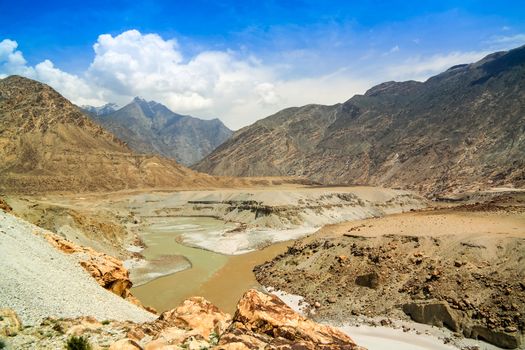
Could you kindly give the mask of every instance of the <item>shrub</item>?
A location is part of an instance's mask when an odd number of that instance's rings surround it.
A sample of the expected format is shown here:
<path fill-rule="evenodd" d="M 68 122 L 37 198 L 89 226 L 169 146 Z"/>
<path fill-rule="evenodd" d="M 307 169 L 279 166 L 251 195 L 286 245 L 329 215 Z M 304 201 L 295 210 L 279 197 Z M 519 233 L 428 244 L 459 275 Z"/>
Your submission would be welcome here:
<path fill-rule="evenodd" d="M 2 349 L 6 348 L 6 342 L 5 344 L 4 340 L 0 339 L 0 349 Z"/>
<path fill-rule="evenodd" d="M 81 336 L 77 337 L 78 336 L 72 336 L 67 340 L 66 345 L 66 349 L 69 350 L 92 350 L 92 348 L 88 340 L 88 339 L 85 338 Z"/>

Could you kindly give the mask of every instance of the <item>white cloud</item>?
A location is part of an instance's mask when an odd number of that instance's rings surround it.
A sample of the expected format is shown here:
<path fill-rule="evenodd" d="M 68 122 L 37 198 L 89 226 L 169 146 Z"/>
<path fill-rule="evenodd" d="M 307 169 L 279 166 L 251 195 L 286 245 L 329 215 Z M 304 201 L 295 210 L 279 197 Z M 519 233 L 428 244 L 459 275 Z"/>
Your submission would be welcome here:
<path fill-rule="evenodd" d="M 95 90 L 91 87 L 82 79 L 75 75 L 63 72 L 55 67 L 51 61 L 47 60 L 39 63 L 33 67 L 28 65 L 21 51 L 17 50 L 18 42 L 6 39 L 0 42 L 0 78 L 15 74 L 24 76 L 47 83 L 56 89 L 69 99 L 78 104 L 101 104 L 105 101 L 94 93 Z"/>
<path fill-rule="evenodd" d="M 489 42 L 489 43 L 493 44 L 500 45 L 504 48 L 509 49 L 517 47 L 525 44 L 525 34 L 521 33 L 519 34 L 504 36 L 496 36 L 492 38 Z"/>
<path fill-rule="evenodd" d="M 396 80 L 406 80 L 410 79 L 423 81 L 431 76 L 444 71 L 454 65 L 474 62 L 491 53 L 486 51 L 472 51 L 470 52 L 454 52 L 447 54 L 440 54 L 424 57 L 426 56 L 417 56 L 409 58 L 400 64 L 393 65 L 386 68 L 386 74 L 385 78 Z"/>
<path fill-rule="evenodd" d="M 240 58 L 232 51 L 204 51 L 186 60 L 181 53 L 175 40 L 166 40 L 156 34 L 143 34 L 136 30 L 130 30 L 114 37 L 106 34 L 100 36 L 94 46 L 95 57 L 86 74 L 87 79 L 107 91 L 106 99 L 125 104 L 132 96 L 140 96 L 163 103 L 176 112 L 209 117 L 220 117 L 229 125 L 235 128 L 255 120 L 250 116 L 232 113 L 238 104 L 247 104 L 255 107 L 263 105 L 274 104 L 279 100 L 271 82 L 275 80 L 273 71 L 251 57 Z"/>
<path fill-rule="evenodd" d="M 7 39 L 0 42 L 0 77 L 12 74 L 20 74 L 49 84 L 78 105 L 88 104 L 98 106 L 111 101 L 123 106 L 136 96 L 163 103 L 176 112 L 207 118 L 219 117 L 228 126 L 235 129 L 250 124 L 283 108 L 311 103 L 331 104 L 345 101 L 357 93 L 362 93 L 376 83 L 388 80 L 424 80 L 430 76 L 441 72 L 456 64 L 474 62 L 489 52 L 455 52 L 430 56 L 414 56 L 404 60 L 396 55 L 385 57 L 379 52 L 371 52 L 360 60 L 352 61 L 351 57 L 345 61 L 346 67 L 334 66 L 330 74 L 323 74 L 321 69 L 316 75 L 316 66 L 324 63 L 324 57 L 320 53 L 296 52 L 288 56 L 281 53 L 279 62 L 267 64 L 248 54 L 228 50 L 220 51 L 203 51 L 191 57 L 184 57 L 177 41 L 173 39 L 165 39 L 156 34 L 143 34 L 136 30 L 130 30 L 115 36 L 107 34 L 100 35 L 93 46 L 94 58 L 84 73 L 76 75 L 62 71 L 48 59 L 33 66 L 27 63 L 16 42 Z M 397 45 L 390 49 L 390 53 L 401 52 Z"/>
<path fill-rule="evenodd" d="M 32 75 L 33 71 L 31 68 L 26 66 L 26 61 L 23 56 L 22 52 L 17 50 L 18 44 L 16 41 L 6 39 L 0 42 L 0 77 L 4 77 L 8 75 L 16 74 L 25 75 Z"/>
<path fill-rule="evenodd" d="M 395 53 L 399 52 L 400 50 L 399 46 L 397 45 L 396 45 L 393 47 L 388 51 L 383 54 L 385 56 Z"/>

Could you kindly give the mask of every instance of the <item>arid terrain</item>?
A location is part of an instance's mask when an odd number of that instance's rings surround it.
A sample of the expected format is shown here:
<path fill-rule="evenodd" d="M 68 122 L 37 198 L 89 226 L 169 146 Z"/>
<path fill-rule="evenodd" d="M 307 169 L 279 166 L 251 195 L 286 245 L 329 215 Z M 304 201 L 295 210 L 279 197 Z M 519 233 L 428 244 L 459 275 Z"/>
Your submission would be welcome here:
<path fill-rule="evenodd" d="M 310 237 L 297 241 L 283 254 L 270 261 L 255 268 L 257 280 L 262 284 L 305 297 L 310 315 L 318 320 L 335 320 L 348 323 L 353 316 L 388 317 L 395 319 L 412 319 L 419 322 L 446 327 L 467 337 L 480 338 L 504 348 L 518 347 L 525 327 L 525 259 L 525 192 L 515 192 L 486 198 L 486 202 L 437 207 L 385 217 L 328 225 Z"/>
<path fill-rule="evenodd" d="M 438 350 L 451 349 L 474 350 L 521 349 L 525 346 L 525 178 L 524 117 L 525 45 L 512 50 L 494 53 L 475 63 L 456 65 L 424 82 L 385 82 L 334 106 L 312 105 L 288 108 L 236 131 L 232 137 L 222 123 L 197 121 L 169 111 L 164 105 L 139 99 L 111 115 L 111 122 L 92 117 L 46 84 L 14 74 L 0 80 L 0 349 L 59 349 L 75 335 L 91 343 L 93 349 L 134 350 L 210 349 L 223 350 L 339 350 L 364 349 L 364 341 L 371 350 Z M 209 154 L 191 169 L 170 158 L 189 164 Z M 353 332 L 362 336 L 363 344 L 352 339 Z M 126 143 L 105 128 L 122 136 Z"/>

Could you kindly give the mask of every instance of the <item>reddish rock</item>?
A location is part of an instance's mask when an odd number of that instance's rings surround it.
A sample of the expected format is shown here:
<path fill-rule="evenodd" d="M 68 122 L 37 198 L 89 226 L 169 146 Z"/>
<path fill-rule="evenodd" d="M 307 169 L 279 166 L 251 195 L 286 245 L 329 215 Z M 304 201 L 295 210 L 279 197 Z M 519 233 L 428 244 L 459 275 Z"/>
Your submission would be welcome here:
<path fill-rule="evenodd" d="M 46 231 L 42 232 L 36 230 L 34 234 L 42 234 L 46 240 L 58 249 L 67 254 L 74 254 L 78 260 L 80 265 L 96 280 L 99 285 L 119 296 L 140 307 L 143 307 L 138 299 L 133 296 L 130 291 L 132 283 L 129 277 L 129 271 L 125 268 L 120 260 L 106 254 L 98 252 L 91 248 L 77 245 L 53 233 Z M 144 308 L 148 311 L 152 312 L 155 310 L 148 308 Z"/>
<path fill-rule="evenodd" d="M 217 349 L 229 350 L 238 349 L 265 349 L 269 348 L 290 349 L 362 349 L 348 336 L 342 332 L 332 327 L 316 323 L 296 313 L 276 296 L 264 294 L 255 290 L 248 290 L 240 300 L 232 323 L 226 333 L 221 336 Z"/>
<path fill-rule="evenodd" d="M 1 197 L 0 200 L 0 210 L 2 210 L 9 213 L 10 212 L 12 212 L 12 207 L 6 202 Z"/>

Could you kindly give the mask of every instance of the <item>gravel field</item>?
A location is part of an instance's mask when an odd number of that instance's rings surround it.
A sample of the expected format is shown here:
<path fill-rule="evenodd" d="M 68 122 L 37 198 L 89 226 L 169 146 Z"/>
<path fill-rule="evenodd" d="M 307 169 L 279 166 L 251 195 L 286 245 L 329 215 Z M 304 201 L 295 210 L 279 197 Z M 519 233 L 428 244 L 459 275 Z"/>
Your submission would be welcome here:
<path fill-rule="evenodd" d="M 11 308 L 15 310 L 25 325 L 35 325 L 45 318 L 50 316 L 60 318 L 71 318 L 81 316 L 92 316 L 100 320 L 128 320 L 136 322 L 150 321 L 156 318 L 153 314 L 147 312 L 104 289 L 71 257 L 57 250 L 50 245 L 41 237 L 37 236 L 32 232 L 42 229 L 1 211 L 0 212 L 0 308 Z"/>

